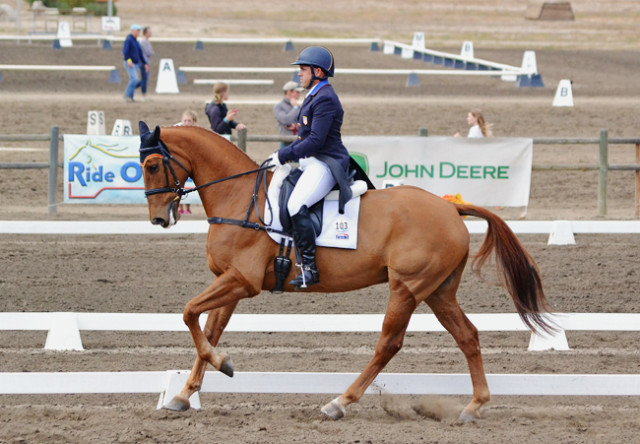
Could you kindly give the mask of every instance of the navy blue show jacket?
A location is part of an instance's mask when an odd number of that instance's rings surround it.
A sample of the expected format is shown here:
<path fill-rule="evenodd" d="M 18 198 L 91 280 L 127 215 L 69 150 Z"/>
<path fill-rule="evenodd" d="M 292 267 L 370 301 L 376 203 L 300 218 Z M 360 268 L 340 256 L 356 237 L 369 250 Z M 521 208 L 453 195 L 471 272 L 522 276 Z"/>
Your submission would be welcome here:
<path fill-rule="evenodd" d="M 329 157 L 334 159 L 347 171 L 349 164 L 349 154 L 341 139 L 341 128 L 344 112 L 339 99 L 332 86 L 328 82 L 312 94 L 306 97 L 300 109 L 298 120 L 298 139 L 288 146 L 280 149 L 277 154 L 282 164 L 292 161 L 297 161 L 302 158 L 314 156 Z"/>

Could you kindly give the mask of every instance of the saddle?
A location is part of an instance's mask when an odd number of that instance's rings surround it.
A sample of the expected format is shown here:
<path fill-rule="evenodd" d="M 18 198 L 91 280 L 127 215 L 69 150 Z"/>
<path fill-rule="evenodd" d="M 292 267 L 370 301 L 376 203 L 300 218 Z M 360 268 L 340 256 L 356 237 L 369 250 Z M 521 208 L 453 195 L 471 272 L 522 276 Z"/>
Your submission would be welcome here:
<path fill-rule="evenodd" d="M 265 207 L 265 223 L 270 229 L 266 231 L 274 241 L 280 244 L 279 254 L 274 259 L 274 271 L 276 278 L 275 286 L 271 291 L 275 293 L 281 293 L 286 279 L 290 271 L 292 264 L 290 257 L 292 246 L 292 221 L 287 209 L 287 204 L 293 190 L 302 173 L 300 169 L 291 170 L 291 165 L 285 164 L 275 170 L 267 192 L 268 198 Z M 369 187 L 367 181 L 361 180 L 355 180 L 350 187 L 351 200 L 345 202 L 344 212 L 339 210 L 340 205 L 339 201 L 340 195 L 338 190 L 334 190 L 309 209 L 317 246 L 355 249 L 357 245 L 357 231 L 360 196 L 366 192 Z M 323 234 L 323 225 L 325 229 Z"/>
<path fill-rule="evenodd" d="M 302 170 L 295 168 L 283 179 L 278 200 L 279 210 L 279 216 L 283 231 L 287 233 L 291 233 L 292 227 L 291 216 L 288 211 L 287 204 L 295 186 L 302 174 Z M 308 209 L 316 237 L 322 233 L 324 201 L 327 200 L 331 201 L 339 199 L 339 190 L 337 184 L 329 194 Z M 360 196 L 366 192 L 368 188 L 367 183 L 363 180 L 356 180 L 351 185 L 352 199 Z"/>

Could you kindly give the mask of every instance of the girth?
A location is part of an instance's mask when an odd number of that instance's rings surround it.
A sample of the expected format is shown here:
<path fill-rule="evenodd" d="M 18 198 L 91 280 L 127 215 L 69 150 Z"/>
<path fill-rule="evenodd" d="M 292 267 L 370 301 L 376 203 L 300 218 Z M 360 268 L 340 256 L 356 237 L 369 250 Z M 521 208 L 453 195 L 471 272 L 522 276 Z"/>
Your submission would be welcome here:
<path fill-rule="evenodd" d="M 267 232 L 273 232 L 284 235 L 288 235 L 284 231 L 276 229 L 271 228 L 270 226 L 262 225 L 262 224 L 245 220 L 234 219 L 218 217 L 211 217 L 207 219 L 209 224 L 223 224 L 234 225 L 239 226 L 245 228 L 253 229 L 257 231 L 260 230 Z"/>

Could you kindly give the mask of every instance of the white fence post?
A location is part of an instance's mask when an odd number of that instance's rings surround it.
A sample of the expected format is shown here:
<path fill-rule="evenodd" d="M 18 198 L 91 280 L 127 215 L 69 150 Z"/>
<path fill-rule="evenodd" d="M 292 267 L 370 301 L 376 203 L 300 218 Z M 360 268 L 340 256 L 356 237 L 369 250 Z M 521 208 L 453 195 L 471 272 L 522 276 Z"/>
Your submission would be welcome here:
<path fill-rule="evenodd" d="M 44 348 L 47 350 L 68 351 L 84 351 L 82 343 L 76 315 L 73 311 L 69 313 L 59 312 L 50 314 L 50 319 L 49 330 Z"/>
<path fill-rule="evenodd" d="M 565 351 L 570 350 L 566 336 L 565 331 L 563 330 L 550 335 L 532 332 L 530 339 L 528 350 L 531 351 L 549 351 L 547 350 Z"/>
<path fill-rule="evenodd" d="M 570 221 L 555 221 L 553 224 L 548 241 L 548 245 L 573 245 L 576 243 L 574 238 L 573 229 Z"/>

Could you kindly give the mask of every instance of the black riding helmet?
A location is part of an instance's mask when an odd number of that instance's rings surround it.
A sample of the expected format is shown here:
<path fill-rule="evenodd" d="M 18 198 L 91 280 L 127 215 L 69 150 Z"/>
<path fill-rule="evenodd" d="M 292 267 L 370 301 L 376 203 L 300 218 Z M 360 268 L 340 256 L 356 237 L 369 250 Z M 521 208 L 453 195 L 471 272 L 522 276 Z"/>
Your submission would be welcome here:
<path fill-rule="evenodd" d="M 322 69 L 329 78 L 334 76 L 335 65 L 333 55 L 327 48 L 318 46 L 310 46 L 301 51 L 296 61 L 291 64 L 294 65 L 308 65 L 313 67 L 317 67 Z"/>

